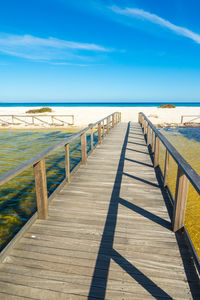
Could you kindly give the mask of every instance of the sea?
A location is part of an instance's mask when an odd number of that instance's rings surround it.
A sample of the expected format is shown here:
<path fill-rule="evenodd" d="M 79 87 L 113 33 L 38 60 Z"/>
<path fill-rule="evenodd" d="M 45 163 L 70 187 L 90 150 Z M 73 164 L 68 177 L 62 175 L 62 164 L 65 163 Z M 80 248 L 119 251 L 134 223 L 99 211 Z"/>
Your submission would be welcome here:
<path fill-rule="evenodd" d="M 44 107 L 48 106 L 53 107 L 157 107 L 163 104 L 173 104 L 177 107 L 200 107 L 200 102 L 148 102 L 128 102 L 124 101 L 118 102 L 109 102 L 104 101 L 106 102 L 9 102 L 0 102 L 0 107 L 39 107 L 43 106 Z"/>

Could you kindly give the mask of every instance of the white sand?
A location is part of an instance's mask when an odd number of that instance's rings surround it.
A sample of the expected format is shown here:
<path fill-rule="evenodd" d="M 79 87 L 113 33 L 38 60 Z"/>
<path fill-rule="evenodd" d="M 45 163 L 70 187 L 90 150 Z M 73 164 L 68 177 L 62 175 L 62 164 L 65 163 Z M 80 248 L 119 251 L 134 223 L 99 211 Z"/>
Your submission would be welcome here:
<path fill-rule="evenodd" d="M 75 121 L 75 126 L 86 126 L 90 123 L 93 123 L 102 118 L 116 111 L 121 112 L 122 116 L 122 122 L 133 121 L 138 121 L 138 112 L 144 112 L 149 119 L 151 120 L 153 124 L 170 123 L 180 123 L 182 115 L 200 115 L 200 107 L 180 107 L 168 109 L 163 109 L 155 107 L 52 107 L 53 114 L 70 115 L 74 115 Z M 0 116 L 6 114 L 25 114 L 26 111 L 30 109 L 36 109 L 40 107 L 4 107 L 0 109 Z M 184 118 L 184 122 L 193 119 L 191 118 Z M 200 123 L 200 118 L 196 121 Z M 49 113 L 44 115 L 50 115 Z"/>

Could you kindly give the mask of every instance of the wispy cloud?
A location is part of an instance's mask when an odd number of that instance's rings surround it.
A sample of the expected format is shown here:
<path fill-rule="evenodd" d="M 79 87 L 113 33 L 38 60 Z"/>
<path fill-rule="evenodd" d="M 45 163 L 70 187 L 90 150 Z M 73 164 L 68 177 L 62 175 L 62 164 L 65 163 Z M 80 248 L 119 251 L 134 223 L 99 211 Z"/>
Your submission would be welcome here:
<path fill-rule="evenodd" d="M 84 67 L 88 67 L 89 65 L 90 64 L 85 64 L 75 63 L 61 62 L 50 62 L 51 65 L 60 66 L 73 66 Z"/>
<path fill-rule="evenodd" d="M 136 8 L 125 8 L 123 9 L 119 7 L 115 6 L 111 6 L 110 9 L 114 12 L 118 14 L 134 18 L 139 18 L 161 26 L 168 29 L 177 34 L 188 38 L 199 44 L 200 44 L 200 34 L 198 34 L 184 27 L 178 26 L 163 18 L 162 18 L 155 14 Z"/>
<path fill-rule="evenodd" d="M 4 34 L 0 34 L 0 52 L 8 55 L 21 57 L 26 59 L 37 60 L 42 60 L 46 61 L 57 60 L 87 59 L 88 52 L 92 52 L 94 56 L 94 54 L 100 52 L 109 52 L 113 50 L 106 48 L 102 46 L 91 43 L 82 43 L 71 41 L 63 40 L 51 37 L 47 38 L 42 38 L 30 35 L 22 35 Z"/>

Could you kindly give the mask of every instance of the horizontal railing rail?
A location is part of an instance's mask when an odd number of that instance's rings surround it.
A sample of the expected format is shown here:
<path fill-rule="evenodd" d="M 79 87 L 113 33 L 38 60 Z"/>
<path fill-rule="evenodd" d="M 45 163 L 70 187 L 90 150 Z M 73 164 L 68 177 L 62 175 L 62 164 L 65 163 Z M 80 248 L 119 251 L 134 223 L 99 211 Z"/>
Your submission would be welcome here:
<path fill-rule="evenodd" d="M 197 173 L 192 167 L 182 156 L 168 140 L 151 122 L 145 115 L 145 114 L 141 112 L 138 117 L 138 120 L 141 125 L 143 129 L 144 135 L 146 138 L 148 147 L 150 144 L 154 162 L 154 168 L 159 167 L 159 147 L 160 141 L 165 148 L 165 158 L 163 179 L 163 184 L 168 190 L 171 197 L 173 201 L 173 214 L 172 221 L 173 231 L 175 232 L 181 229 L 184 229 L 188 238 L 192 250 L 195 257 L 196 262 L 198 262 L 198 266 L 200 266 L 200 261 L 197 254 L 193 244 L 187 230 L 185 226 L 185 215 L 186 207 L 188 196 L 188 191 L 189 183 L 191 183 L 194 188 L 200 196 L 200 177 Z M 169 155 L 173 158 L 177 165 L 178 166 L 176 180 L 176 184 L 175 199 L 172 195 L 172 193 L 168 185 L 169 159 Z M 149 141 L 151 136 L 151 142 Z"/>
<path fill-rule="evenodd" d="M 29 114 L 25 115 L 15 114 L 8 114 L 2 115 L 1 113 L 0 118 L 0 123 L 5 123 L 9 125 L 16 125 L 15 121 L 17 120 L 18 122 L 27 124 L 28 125 L 38 125 L 34 122 L 37 121 L 38 121 L 41 123 L 49 125 L 56 125 L 55 120 L 63 124 L 74 125 L 74 115 L 64 115 L 50 114 L 46 115 L 42 114 Z M 57 118 L 70 118 L 71 120 L 69 121 L 63 120 Z M 45 120 L 48 118 L 50 121 Z M 31 121 L 29 121 L 30 119 L 31 117 Z"/>
<path fill-rule="evenodd" d="M 97 127 L 98 135 L 98 144 L 102 143 L 102 138 L 121 120 L 121 113 L 116 112 L 92 124 L 73 135 L 65 139 L 54 146 L 36 156 L 22 164 L 12 169 L 4 174 L 0 176 L 0 185 L 4 184 L 31 167 L 33 167 L 34 171 L 37 208 L 38 218 L 45 219 L 48 215 L 48 203 L 46 174 L 45 159 L 47 157 L 55 151 L 61 148 L 61 147 L 65 147 L 65 161 L 66 177 L 66 181 L 69 182 L 70 180 L 70 162 L 69 143 L 75 139 L 81 136 L 81 163 L 86 165 L 87 157 L 87 144 L 86 135 L 88 131 L 90 131 L 91 137 L 91 152 L 94 148 L 94 142 L 93 140 L 94 128 Z"/>
<path fill-rule="evenodd" d="M 188 120 L 188 122 L 192 122 L 196 120 L 200 119 L 200 115 L 182 115 L 181 118 L 181 123 L 183 123 L 183 119 L 186 118 L 190 118 L 188 117 L 193 118 L 192 120 Z"/>

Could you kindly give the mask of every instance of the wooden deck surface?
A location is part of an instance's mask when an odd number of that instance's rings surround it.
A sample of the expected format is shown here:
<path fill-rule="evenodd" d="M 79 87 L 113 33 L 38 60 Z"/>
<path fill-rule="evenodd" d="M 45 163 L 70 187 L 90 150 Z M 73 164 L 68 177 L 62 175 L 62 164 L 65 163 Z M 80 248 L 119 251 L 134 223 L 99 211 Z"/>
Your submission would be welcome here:
<path fill-rule="evenodd" d="M 187 248 L 180 237 L 171 232 L 171 224 L 165 204 L 148 151 L 141 128 L 137 123 L 121 123 L 115 127 L 90 156 L 86 165 L 81 167 L 72 179 L 71 183 L 65 185 L 55 198 L 49 208 L 49 216 L 47 220 L 37 220 L 15 246 L 0 266 L 0 300 L 15 300 L 29 299 L 52 300 L 66 300 L 107 299 L 117 300 L 152 299 L 177 299 L 181 300 L 200 299 L 199 283 L 193 269 L 193 265 Z"/>

